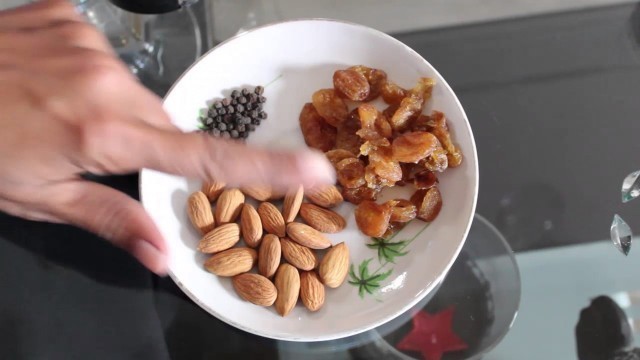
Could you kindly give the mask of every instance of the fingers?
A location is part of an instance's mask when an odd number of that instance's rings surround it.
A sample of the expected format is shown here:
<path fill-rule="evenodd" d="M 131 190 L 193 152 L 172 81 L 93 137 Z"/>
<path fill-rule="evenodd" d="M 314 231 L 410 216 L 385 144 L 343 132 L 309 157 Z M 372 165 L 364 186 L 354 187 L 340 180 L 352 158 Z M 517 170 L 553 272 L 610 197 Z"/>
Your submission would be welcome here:
<path fill-rule="evenodd" d="M 306 187 L 335 183 L 335 171 L 323 154 L 305 149 L 293 151 L 275 151 L 249 147 L 241 143 L 212 137 L 203 133 L 190 133 L 172 132 L 137 124 L 132 124 L 120 133 L 118 141 L 128 145 L 109 149 L 113 165 L 125 165 L 120 171 L 131 171 L 143 168 L 149 168 L 164 172 L 200 179 L 217 179 L 233 186 L 239 186 L 251 184 L 269 184 L 277 189 L 286 190 L 300 184 Z M 103 146 L 114 146 L 111 142 Z"/>
<path fill-rule="evenodd" d="M 86 181 L 75 181 L 52 186 L 50 200 L 49 211 L 56 217 L 65 222 L 85 229 L 95 233 L 129 252 L 145 266 L 150 270 L 160 275 L 167 274 L 167 255 L 168 251 L 165 241 L 153 222 L 139 202 L 116 190 L 102 185 Z"/>
<path fill-rule="evenodd" d="M 171 120 L 163 107 L 161 99 L 156 95 L 138 83 L 134 83 L 131 90 L 129 92 L 130 95 L 123 100 L 123 105 L 130 109 L 134 109 L 133 112 L 137 118 L 149 124 L 164 130 L 175 132 L 181 131 L 171 122 Z"/>
<path fill-rule="evenodd" d="M 74 6 L 70 1 L 60 0 L 45 0 L 4 11 L 0 11 L 0 30 L 10 30 L 31 29 L 48 26 L 53 23 L 70 20 L 81 21 L 81 16 L 75 10 Z"/>

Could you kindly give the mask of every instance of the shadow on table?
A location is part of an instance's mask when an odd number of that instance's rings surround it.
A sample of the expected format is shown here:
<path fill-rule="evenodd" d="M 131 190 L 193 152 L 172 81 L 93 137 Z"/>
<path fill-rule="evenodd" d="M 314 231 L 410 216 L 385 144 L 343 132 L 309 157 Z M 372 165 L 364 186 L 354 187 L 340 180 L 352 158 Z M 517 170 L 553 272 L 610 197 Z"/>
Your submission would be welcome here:
<path fill-rule="evenodd" d="M 157 279 L 155 295 L 156 306 L 165 337 L 166 346 L 172 359 L 278 359 L 277 342 L 272 340 L 250 334 L 226 324 L 209 314 L 187 298 L 169 277 Z"/>
<path fill-rule="evenodd" d="M 0 213 L 0 240 L 11 243 L 26 251 L 36 258 L 38 263 L 44 271 L 50 271 L 57 266 L 80 273 L 98 282 L 121 287 L 148 288 L 150 284 L 151 274 L 130 255 L 95 235 L 72 226 L 57 224 L 30 221 Z M 137 197 L 137 175 L 123 176 L 91 179 L 117 188 L 133 197 Z"/>

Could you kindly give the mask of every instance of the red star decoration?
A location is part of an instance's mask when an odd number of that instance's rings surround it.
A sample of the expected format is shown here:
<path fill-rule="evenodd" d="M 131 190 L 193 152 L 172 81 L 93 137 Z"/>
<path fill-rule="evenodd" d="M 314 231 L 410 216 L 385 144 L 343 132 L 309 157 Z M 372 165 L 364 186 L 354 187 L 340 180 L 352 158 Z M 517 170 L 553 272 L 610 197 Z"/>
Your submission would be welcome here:
<path fill-rule="evenodd" d="M 445 352 L 457 351 L 467 349 L 468 345 L 453 332 L 452 324 L 455 308 L 453 306 L 435 314 L 430 314 L 422 310 L 412 317 L 413 329 L 396 345 L 399 350 L 420 352 L 425 360 L 440 360 Z"/>

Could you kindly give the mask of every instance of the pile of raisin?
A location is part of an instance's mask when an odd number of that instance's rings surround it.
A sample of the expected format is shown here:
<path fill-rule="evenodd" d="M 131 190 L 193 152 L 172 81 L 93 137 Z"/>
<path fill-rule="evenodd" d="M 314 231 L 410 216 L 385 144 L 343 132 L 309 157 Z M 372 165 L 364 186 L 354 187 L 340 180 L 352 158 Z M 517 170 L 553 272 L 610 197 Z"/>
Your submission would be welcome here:
<path fill-rule="evenodd" d="M 260 125 L 262 121 L 267 119 L 267 113 L 262 109 L 267 99 L 263 95 L 265 87 L 257 86 L 252 91 L 247 88 L 232 91 L 229 97 L 219 100 L 214 101 L 209 108 L 206 116 L 200 119 L 201 124 L 200 129 L 216 137 L 239 139 L 246 139 L 251 131 L 255 131 L 256 127 Z"/>

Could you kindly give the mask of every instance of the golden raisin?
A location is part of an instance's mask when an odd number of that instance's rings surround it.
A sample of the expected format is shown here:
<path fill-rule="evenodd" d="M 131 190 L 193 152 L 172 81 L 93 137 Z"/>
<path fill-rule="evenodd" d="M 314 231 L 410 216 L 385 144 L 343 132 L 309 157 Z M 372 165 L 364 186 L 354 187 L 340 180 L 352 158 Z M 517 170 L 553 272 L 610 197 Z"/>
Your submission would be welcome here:
<path fill-rule="evenodd" d="M 360 120 L 357 114 L 357 110 L 353 110 L 349 115 L 347 119 L 337 127 L 336 149 L 343 149 L 351 152 L 357 155 L 360 153 L 360 147 L 363 143 L 363 141 L 356 133 L 360 128 Z"/>
<path fill-rule="evenodd" d="M 447 151 L 448 167 L 458 167 L 462 162 L 462 151 L 453 144 L 444 114 L 438 111 L 434 111 L 431 116 L 433 124 L 432 132 L 438 139 L 442 145 L 442 147 Z"/>
<path fill-rule="evenodd" d="M 424 160 L 423 164 L 426 169 L 433 172 L 442 172 L 446 170 L 448 166 L 448 159 L 446 150 L 445 150 L 440 147 L 438 147 L 431 155 Z"/>
<path fill-rule="evenodd" d="M 337 127 L 343 122 L 345 121 L 348 115 L 348 109 L 346 104 L 343 99 L 339 97 L 333 89 L 322 89 L 315 92 L 312 96 L 312 103 L 319 114 L 332 126 Z"/>
<path fill-rule="evenodd" d="M 366 77 L 368 82 L 370 86 L 370 91 L 369 95 L 364 101 L 370 101 L 376 99 L 380 94 L 384 85 L 387 81 L 387 74 L 383 70 L 371 68 L 361 65 L 353 66 L 348 69 L 354 70 L 360 73 Z"/>
<path fill-rule="evenodd" d="M 396 130 L 403 130 L 409 125 L 412 118 L 418 116 L 422 111 L 426 101 L 430 98 L 432 89 L 435 84 L 434 80 L 430 78 L 420 78 L 416 86 L 410 90 L 406 97 L 401 102 L 398 108 L 390 120 L 391 126 Z"/>
<path fill-rule="evenodd" d="M 430 116 L 422 114 L 415 118 L 414 119 L 409 127 L 409 130 L 414 131 L 422 131 L 431 132 L 433 128 L 433 121 Z"/>
<path fill-rule="evenodd" d="M 357 107 L 358 114 L 361 124 L 361 128 L 357 132 L 358 136 L 365 140 L 372 140 L 377 139 L 381 137 L 376 130 L 375 123 L 379 113 L 375 106 L 368 104 L 364 104 Z"/>
<path fill-rule="evenodd" d="M 380 136 L 384 137 L 385 138 L 391 138 L 393 135 L 393 131 L 390 124 L 387 116 L 382 113 L 379 113 L 377 119 L 376 117 L 375 126 L 376 130 Z"/>
<path fill-rule="evenodd" d="M 350 158 L 356 158 L 356 155 L 347 150 L 341 149 L 335 149 L 329 151 L 325 153 L 325 155 L 330 162 L 331 162 L 334 167 L 342 160 Z"/>
<path fill-rule="evenodd" d="M 373 201 L 377 200 L 377 196 L 380 192 L 380 188 L 376 187 L 373 188 L 365 186 L 363 186 L 356 188 L 342 188 L 342 194 L 345 200 L 349 202 L 357 205 L 366 200 Z"/>
<path fill-rule="evenodd" d="M 393 159 L 391 147 L 375 147 L 377 148 L 369 153 L 369 163 L 365 169 L 370 171 L 368 175 L 365 170 L 365 178 L 369 186 L 379 185 L 384 186 L 393 186 L 398 181 L 402 180 L 402 170 L 399 163 Z M 372 173 L 378 178 L 375 180 L 371 173 Z"/>
<path fill-rule="evenodd" d="M 392 136 L 392 130 L 385 116 L 381 113 L 371 104 L 362 104 L 357 109 L 361 124 L 361 128 L 357 133 L 362 139 L 372 141 L 381 146 L 386 146 L 387 141 L 373 141 L 376 140 L 383 140 Z"/>
<path fill-rule="evenodd" d="M 433 134 L 426 132 L 407 132 L 394 139 L 392 144 L 393 156 L 394 159 L 401 162 L 415 163 L 431 155 L 440 145 L 437 139 Z"/>
<path fill-rule="evenodd" d="M 334 87 L 340 95 L 342 95 L 350 100 L 357 101 L 363 101 L 369 96 L 370 86 L 366 77 L 361 73 L 351 69 L 339 70 L 334 72 L 333 79 Z"/>
<path fill-rule="evenodd" d="M 407 96 L 408 91 L 399 86 L 392 81 L 388 81 L 381 87 L 381 94 L 384 101 L 388 104 L 400 104 L 403 98 Z"/>
<path fill-rule="evenodd" d="M 396 204 L 392 207 L 390 221 L 393 222 L 405 223 L 410 221 L 416 218 L 417 212 L 417 208 L 411 201 L 404 199 L 395 199 Z"/>
<path fill-rule="evenodd" d="M 400 163 L 401 168 L 402 172 L 402 179 L 395 185 L 403 186 L 407 183 L 413 182 L 414 180 L 414 175 L 417 170 L 416 171 L 417 164 L 411 163 Z"/>
<path fill-rule="evenodd" d="M 442 207 L 442 198 L 438 188 L 436 186 L 429 189 L 418 189 L 411 198 L 411 202 L 417 207 L 417 218 L 429 222 L 434 220 L 438 215 Z"/>
<path fill-rule="evenodd" d="M 337 132 L 335 128 L 330 125 L 320 116 L 311 103 L 306 103 L 303 108 L 300 114 L 299 119 L 300 126 L 305 142 L 309 147 L 318 149 L 324 152 L 333 149 L 336 143 Z"/>
<path fill-rule="evenodd" d="M 337 175 L 338 182 L 345 188 L 357 188 L 365 185 L 365 168 L 362 162 L 356 158 L 348 158 L 341 161 L 336 165 Z"/>
<path fill-rule="evenodd" d="M 392 207 L 387 203 L 381 205 L 374 202 L 364 200 L 355 208 L 355 217 L 358 228 L 366 235 L 373 237 L 379 237 L 384 235 L 389 225 Z"/>
<path fill-rule="evenodd" d="M 434 172 L 428 170 L 424 170 L 419 172 L 415 173 L 413 181 L 416 188 L 419 189 L 427 189 L 435 186 L 438 182 L 437 177 Z"/>
<path fill-rule="evenodd" d="M 399 104 L 392 104 L 390 105 L 382 111 L 383 115 L 388 119 L 386 120 L 390 122 L 390 120 L 399 107 Z"/>

